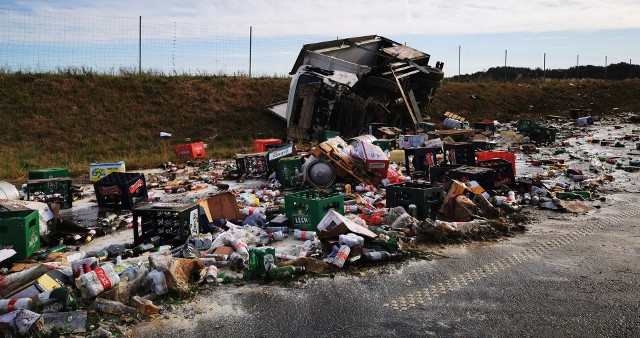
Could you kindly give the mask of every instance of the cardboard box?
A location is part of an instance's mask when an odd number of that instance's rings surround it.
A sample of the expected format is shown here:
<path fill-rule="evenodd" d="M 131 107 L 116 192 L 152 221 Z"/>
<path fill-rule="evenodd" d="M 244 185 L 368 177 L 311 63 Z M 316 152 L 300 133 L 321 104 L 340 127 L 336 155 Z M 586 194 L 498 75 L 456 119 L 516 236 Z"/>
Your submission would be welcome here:
<path fill-rule="evenodd" d="M 240 211 L 235 196 L 230 192 L 227 192 L 215 195 L 206 200 L 203 200 L 199 202 L 200 207 L 202 207 L 206 215 L 209 222 L 219 219 L 236 220 L 242 220 L 246 217 Z"/>
<path fill-rule="evenodd" d="M 463 194 L 471 199 L 475 195 L 480 194 L 489 200 L 490 196 L 476 181 L 472 181 L 465 183 L 456 180 L 452 180 L 447 193 L 444 198 L 444 205 L 451 199 L 456 197 L 455 196 Z"/>
<path fill-rule="evenodd" d="M 340 236 L 341 234 L 352 233 L 371 239 L 377 237 L 376 234 L 366 228 L 359 225 L 332 209 L 331 208 L 320 222 L 317 227 L 319 231 L 318 238 L 323 239 Z"/>
<path fill-rule="evenodd" d="M 384 151 L 379 147 L 371 143 L 360 141 L 351 151 L 350 156 L 357 161 L 363 161 L 366 170 L 373 172 L 376 177 L 381 180 L 386 178 L 389 164 L 389 159 Z"/>
<path fill-rule="evenodd" d="M 126 172 L 125 161 L 120 161 L 115 163 L 91 163 L 89 166 L 89 179 L 90 183 L 94 183 L 104 177 L 113 172 L 119 172 L 123 173 Z"/>
<path fill-rule="evenodd" d="M 420 134 L 418 135 L 400 135 L 398 139 L 398 148 L 401 149 L 412 148 L 423 147 L 425 142 L 428 140 L 428 135 L 424 134 Z"/>

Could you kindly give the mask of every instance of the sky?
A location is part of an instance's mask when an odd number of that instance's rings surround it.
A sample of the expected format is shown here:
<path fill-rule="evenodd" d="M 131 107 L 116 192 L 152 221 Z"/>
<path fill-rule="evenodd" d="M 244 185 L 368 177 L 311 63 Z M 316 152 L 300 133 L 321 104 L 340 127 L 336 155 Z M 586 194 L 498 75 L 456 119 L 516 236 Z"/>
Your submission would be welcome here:
<path fill-rule="evenodd" d="M 125 67 L 135 68 L 141 60 L 144 69 L 156 69 L 163 72 L 243 73 L 249 71 L 249 27 L 252 26 L 251 65 L 254 74 L 283 74 L 288 72 L 302 44 L 361 35 L 378 34 L 429 53 L 432 61 L 444 61 L 447 75 L 472 72 L 505 64 L 505 51 L 508 66 L 560 68 L 589 64 L 600 65 L 622 62 L 640 63 L 640 2 L 633 0 L 592 1 L 588 0 L 471 1 L 467 0 L 415 0 L 393 1 L 363 0 L 342 1 L 210 0 L 154 1 L 150 0 L 120 1 L 75 0 L 35 1 L 4 0 L 0 5 L 0 66 L 12 68 L 48 69 L 58 67 L 84 66 L 102 70 Z M 142 60 L 138 59 L 139 16 L 142 16 Z"/>

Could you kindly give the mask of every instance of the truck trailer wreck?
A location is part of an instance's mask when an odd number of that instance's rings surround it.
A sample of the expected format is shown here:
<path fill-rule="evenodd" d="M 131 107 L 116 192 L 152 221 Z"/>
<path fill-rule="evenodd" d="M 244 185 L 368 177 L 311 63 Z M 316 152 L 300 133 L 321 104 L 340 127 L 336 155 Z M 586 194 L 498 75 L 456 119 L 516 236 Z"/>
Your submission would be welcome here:
<path fill-rule="evenodd" d="M 287 101 L 278 103 L 266 108 L 287 122 L 287 134 L 290 139 L 317 139 L 325 131 L 335 131 L 346 137 L 358 135 L 371 123 L 378 122 L 391 126 L 402 128 L 414 128 L 424 121 L 427 109 L 444 76 L 442 62 L 436 62 L 435 67 L 428 66 L 430 55 L 381 36 L 371 35 L 304 45 L 290 73 L 293 77 L 291 83 Z"/>

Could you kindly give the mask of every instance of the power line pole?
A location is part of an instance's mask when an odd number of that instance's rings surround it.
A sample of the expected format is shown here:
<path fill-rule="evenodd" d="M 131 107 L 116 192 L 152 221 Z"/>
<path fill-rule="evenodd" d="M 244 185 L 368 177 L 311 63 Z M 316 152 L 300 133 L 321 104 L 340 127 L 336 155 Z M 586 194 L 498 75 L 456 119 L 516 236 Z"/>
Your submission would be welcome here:
<path fill-rule="evenodd" d="M 461 45 L 459 45 L 458 52 L 458 73 L 460 81 L 461 81 Z"/>
<path fill-rule="evenodd" d="M 546 79 L 546 53 L 544 53 L 543 56 L 543 79 Z"/>
<path fill-rule="evenodd" d="M 252 74 L 252 26 L 250 26 L 249 52 L 249 78 L 251 78 Z"/>
<path fill-rule="evenodd" d="M 579 77 L 578 71 L 579 63 L 579 55 L 577 55 L 576 70 L 576 79 L 580 78 Z"/>
<path fill-rule="evenodd" d="M 605 56 L 605 69 L 604 67 L 605 73 L 605 79 L 609 78 L 608 77 L 607 71 L 607 67 L 608 59 L 607 61 L 608 56 Z"/>

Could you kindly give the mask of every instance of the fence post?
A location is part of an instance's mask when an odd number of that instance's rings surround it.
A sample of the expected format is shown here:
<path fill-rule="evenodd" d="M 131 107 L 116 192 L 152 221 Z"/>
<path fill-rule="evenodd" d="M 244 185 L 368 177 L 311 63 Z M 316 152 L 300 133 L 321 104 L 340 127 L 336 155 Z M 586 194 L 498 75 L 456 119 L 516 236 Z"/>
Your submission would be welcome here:
<path fill-rule="evenodd" d="M 507 73 L 507 50 L 505 50 L 505 55 L 504 72 L 504 83 L 506 83 Z"/>
<path fill-rule="evenodd" d="M 458 73 L 460 82 L 462 82 L 461 75 L 461 45 L 459 45 L 458 52 Z"/>
<path fill-rule="evenodd" d="M 250 26 L 249 49 L 249 78 L 253 77 L 252 76 L 252 26 Z"/>
<path fill-rule="evenodd" d="M 142 72 L 141 61 L 141 25 L 141 16 L 139 16 L 139 74 L 143 73 Z"/>

